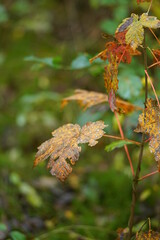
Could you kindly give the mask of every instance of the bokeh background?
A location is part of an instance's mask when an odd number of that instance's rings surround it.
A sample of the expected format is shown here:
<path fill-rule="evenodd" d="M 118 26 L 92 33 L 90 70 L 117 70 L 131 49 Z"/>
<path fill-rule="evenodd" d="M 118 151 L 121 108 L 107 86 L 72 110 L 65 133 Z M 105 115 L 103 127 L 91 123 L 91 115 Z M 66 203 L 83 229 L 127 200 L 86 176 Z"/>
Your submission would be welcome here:
<path fill-rule="evenodd" d="M 80 240 L 107 239 L 111 240 L 116 238 L 116 228 L 126 228 L 128 220 L 131 200 L 131 183 L 132 177 L 128 162 L 123 148 L 108 153 L 104 151 L 105 146 L 113 141 L 105 138 L 100 140 L 98 145 L 93 148 L 83 146 L 80 158 L 66 182 L 62 183 L 50 174 L 43 163 L 35 169 L 32 168 L 35 154 L 39 145 L 50 137 L 53 130 L 66 123 L 78 123 L 82 125 L 87 122 L 102 119 L 108 126 L 105 133 L 120 136 L 114 115 L 110 111 L 108 105 L 99 106 L 83 111 L 74 101 L 63 109 L 61 109 L 61 100 L 72 93 L 76 88 L 105 92 L 103 78 L 104 63 L 97 61 L 91 65 L 88 60 L 105 48 L 105 41 L 102 37 L 102 33 L 113 34 L 123 18 L 129 17 L 131 13 L 141 14 L 148 9 L 148 3 L 137 5 L 136 1 L 118 0 L 18 0 L 0 0 L 0 106 L 1 110 L 0 119 L 0 239 L 24 240 L 29 239 L 75 239 Z M 152 228 L 158 231 L 160 224 L 160 199 L 159 178 L 158 174 L 140 183 L 138 192 L 139 202 L 136 207 L 135 226 L 136 232 L 147 218 L 151 216 Z M 144 97 L 144 80 L 143 57 L 139 56 L 134 58 L 130 65 L 121 64 L 119 72 L 119 87 L 118 94 L 121 98 L 143 107 Z M 133 132 L 137 124 L 139 112 L 120 116 L 121 121 L 126 137 L 140 141 L 141 135 Z M 143 157 L 142 176 L 156 169 L 156 163 L 146 144 Z M 160 93 L 160 72 L 158 68 L 153 68 L 150 72 L 158 94 Z M 147 43 L 150 48 L 159 48 L 158 43 L 149 31 L 147 31 Z M 133 146 L 129 147 L 134 166 L 136 164 L 140 148 Z M 151 15 L 155 15 L 160 19 L 160 1 L 154 0 Z M 149 57 L 148 62 L 153 64 L 153 59 L 148 51 Z M 154 97 L 150 87 L 149 95 Z M 154 32 L 159 35 L 158 29 Z"/>

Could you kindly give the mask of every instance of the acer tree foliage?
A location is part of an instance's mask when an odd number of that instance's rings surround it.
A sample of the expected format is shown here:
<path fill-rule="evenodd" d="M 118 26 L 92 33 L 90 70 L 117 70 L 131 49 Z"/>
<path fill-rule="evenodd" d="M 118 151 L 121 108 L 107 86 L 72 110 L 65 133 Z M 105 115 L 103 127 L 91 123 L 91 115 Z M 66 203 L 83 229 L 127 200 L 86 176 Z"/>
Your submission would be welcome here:
<path fill-rule="evenodd" d="M 154 155 L 158 167 L 157 174 L 160 170 L 160 106 L 158 98 L 152 82 L 151 83 L 155 95 L 155 99 L 148 98 L 148 92 L 147 83 L 150 79 L 148 74 L 147 57 L 145 35 L 145 29 L 156 29 L 160 28 L 160 20 L 158 20 L 156 16 L 150 16 L 149 11 L 152 5 L 152 1 L 137 0 L 138 4 L 145 2 L 149 2 L 149 8 L 147 13 L 139 15 L 132 13 L 131 16 L 123 20 L 117 28 L 115 32 L 114 36 L 109 35 L 105 35 L 106 40 L 105 49 L 94 57 L 90 59 L 90 63 L 99 58 L 104 61 L 105 65 L 103 79 L 104 77 L 104 84 L 107 94 L 79 89 L 75 90 L 75 93 L 71 96 L 64 98 L 62 102 L 63 107 L 71 101 L 77 101 L 84 110 L 99 104 L 109 104 L 110 110 L 115 114 L 118 124 L 121 136 L 121 140 L 125 139 L 123 131 L 118 118 L 118 113 L 125 114 L 138 110 L 142 111 L 137 120 L 138 124 L 135 132 L 142 133 L 142 142 L 140 143 L 140 152 L 137 169 L 133 170 L 132 162 L 130 158 L 128 149 L 124 142 L 124 146 L 131 168 L 133 176 L 133 188 L 131 212 L 129 222 L 129 232 L 126 239 L 131 239 L 132 235 L 133 220 L 134 214 L 136 194 L 142 160 L 144 144 L 149 141 L 149 149 Z M 91 147 L 95 146 L 101 137 L 105 136 L 105 131 L 103 130 L 107 127 L 102 120 L 95 122 L 89 122 L 81 128 L 78 124 L 72 124 L 70 123 L 62 126 L 52 132 L 52 138 L 46 141 L 39 146 L 34 163 L 35 167 L 41 162 L 49 158 L 47 167 L 51 169 L 50 172 L 63 182 L 72 171 L 71 165 L 74 165 L 79 158 L 79 155 L 81 151 L 81 144 L 87 143 Z M 134 105 L 121 99 L 116 96 L 119 82 L 118 77 L 119 63 L 130 64 L 133 57 L 139 55 L 143 55 L 144 62 L 145 88 L 145 100 L 144 109 Z M 153 56 L 154 65 L 158 65 L 160 58 L 160 49 L 153 49 L 155 50 L 150 50 Z M 136 239 L 150 239 L 148 234 L 138 234 Z M 153 233 L 154 239 L 158 239 L 157 237 L 157 233 Z M 119 240 L 120 238 L 123 231 L 119 231 Z M 117 136 L 109 136 L 115 138 Z"/>
<path fill-rule="evenodd" d="M 89 122 L 81 128 L 78 124 L 67 124 L 59 128 L 52 133 L 53 137 L 39 146 L 39 150 L 36 155 L 36 160 L 35 158 L 34 166 L 36 166 L 39 162 L 43 161 L 49 157 L 50 157 L 48 164 L 48 168 L 51 168 L 51 174 L 54 175 L 62 181 L 64 181 L 68 175 L 73 171 L 69 163 L 67 163 L 67 158 L 73 166 L 79 158 L 79 153 L 81 152 L 81 148 L 78 144 L 87 143 L 90 147 L 94 146 L 98 143 L 97 139 L 101 138 L 104 134 L 103 128 L 108 127 L 101 121 L 93 122 L 93 123 Z"/>

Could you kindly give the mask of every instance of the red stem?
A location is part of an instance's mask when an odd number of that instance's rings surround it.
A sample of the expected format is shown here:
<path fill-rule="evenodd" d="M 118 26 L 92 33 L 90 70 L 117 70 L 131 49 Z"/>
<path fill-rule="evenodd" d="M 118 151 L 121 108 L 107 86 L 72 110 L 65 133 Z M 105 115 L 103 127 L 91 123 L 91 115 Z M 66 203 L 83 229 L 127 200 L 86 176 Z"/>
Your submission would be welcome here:
<path fill-rule="evenodd" d="M 130 157 L 127 145 L 124 145 L 124 148 L 129 162 L 132 174 L 132 176 L 136 175 L 134 173 L 134 169 L 132 163 L 132 161 Z M 119 128 L 120 134 L 123 140 L 124 138 L 125 140 L 124 135 L 124 134 L 119 120 L 117 112 L 114 112 L 117 122 Z"/>
<path fill-rule="evenodd" d="M 160 109 L 160 105 L 159 100 L 154 87 L 151 79 L 150 78 L 148 73 L 146 69 L 145 72 L 147 76 L 147 77 L 149 80 L 153 90 L 155 96 L 158 104 L 159 109 Z"/>
<path fill-rule="evenodd" d="M 140 181 L 153 175 L 157 173 L 159 173 L 159 171 L 157 170 L 155 171 L 150 173 L 138 179 Z"/>

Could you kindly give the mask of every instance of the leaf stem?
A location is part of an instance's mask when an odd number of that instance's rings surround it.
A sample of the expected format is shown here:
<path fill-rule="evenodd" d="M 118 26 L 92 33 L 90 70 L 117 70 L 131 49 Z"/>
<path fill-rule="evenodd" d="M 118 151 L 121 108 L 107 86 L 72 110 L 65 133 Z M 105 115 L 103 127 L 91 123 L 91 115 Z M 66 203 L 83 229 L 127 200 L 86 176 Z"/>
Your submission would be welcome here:
<path fill-rule="evenodd" d="M 129 232 L 127 240 L 130 240 L 132 237 L 132 230 L 134 222 L 135 207 L 136 203 L 137 194 L 138 182 L 141 169 L 141 165 L 143 156 L 143 152 L 145 141 L 145 135 L 143 132 L 142 137 L 140 150 L 139 157 L 136 172 L 134 179 L 133 177 L 132 188 L 132 200 L 130 214 L 128 225 L 129 229 Z M 147 50 L 145 38 L 145 32 L 144 34 L 143 48 L 144 66 L 144 67 L 147 72 L 148 67 L 147 66 L 147 53 L 146 48 Z M 146 107 L 147 100 L 148 94 L 148 81 L 146 73 L 145 75 L 145 97 L 144 110 Z M 145 110 L 144 111 L 145 113 Z"/>
<path fill-rule="evenodd" d="M 128 149 L 127 145 L 124 145 L 124 148 L 129 162 L 132 173 L 132 176 L 136 175 L 134 174 L 134 170 L 132 162 Z M 114 112 L 117 122 L 121 136 L 122 140 L 126 139 L 124 138 L 124 134 L 119 120 L 117 112 Z"/>
<path fill-rule="evenodd" d="M 148 9 L 147 14 L 149 14 L 149 12 L 152 6 L 153 0 L 151 0 L 151 2 Z"/>
<path fill-rule="evenodd" d="M 156 35 L 150 27 L 149 29 L 159 44 L 160 44 L 160 42 Z"/>
<path fill-rule="evenodd" d="M 159 171 L 157 170 L 155 171 L 145 175 L 142 177 L 138 179 L 140 181 L 151 176 L 157 174 L 155 173 L 159 173 Z"/>
<path fill-rule="evenodd" d="M 155 66 L 160 64 L 160 61 L 159 61 L 155 63 L 154 63 L 147 68 L 151 68 Z"/>
<path fill-rule="evenodd" d="M 158 97 L 153 84 L 151 79 L 147 71 L 148 70 L 145 70 L 145 74 L 146 74 L 149 80 L 153 90 L 155 96 L 158 104 L 159 109 L 160 109 L 160 105 Z"/>
<path fill-rule="evenodd" d="M 102 135 L 105 137 L 115 139 L 121 140 L 125 140 L 125 141 L 133 143 L 137 145 L 141 145 L 141 143 L 136 141 L 125 138 L 120 137 L 111 135 L 104 134 L 106 135 Z"/>

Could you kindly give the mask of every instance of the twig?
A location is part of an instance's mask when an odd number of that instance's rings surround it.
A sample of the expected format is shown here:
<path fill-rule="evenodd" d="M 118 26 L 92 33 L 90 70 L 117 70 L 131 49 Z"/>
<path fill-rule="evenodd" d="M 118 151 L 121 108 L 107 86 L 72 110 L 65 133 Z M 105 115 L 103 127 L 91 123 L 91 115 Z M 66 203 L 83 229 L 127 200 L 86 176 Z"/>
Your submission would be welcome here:
<path fill-rule="evenodd" d="M 155 66 L 160 64 L 160 61 L 159 61 L 155 63 L 154 63 L 147 68 L 151 68 Z"/>
<path fill-rule="evenodd" d="M 127 145 L 124 145 L 124 148 L 129 162 L 132 173 L 132 176 L 136 175 L 134 174 L 134 170 L 131 158 L 130 157 Z M 124 136 L 124 134 L 119 120 L 117 112 L 114 112 L 117 122 L 121 136 L 123 140 L 125 139 Z"/>
<path fill-rule="evenodd" d="M 157 170 L 153 172 L 145 175 L 142 177 L 137 180 L 140 181 L 153 175 L 157 173 L 159 173 L 159 171 Z"/>
<path fill-rule="evenodd" d="M 151 8 L 153 1 L 154 0 L 151 0 L 151 2 L 148 9 L 147 13 L 148 15 Z"/>
<path fill-rule="evenodd" d="M 105 137 L 115 139 L 122 140 L 126 140 L 124 141 L 130 142 L 137 145 L 141 145 L 141 143 L 136 141 L 125 138 L 120 137 L 111 135 L 104 134 L 106 135 L 102 135 Z"/>
<path fill-rule="evenodd" d="M 158 60 L 154 53 L 153 52 L 150 48 L 151 47 L 147 47 L 147 48 L 150 52 L 157 62 L 158 62 Z M 148 68 L 149 68 L 149 67 L 148 66 Z"/>
<path fill-rule="evenodd" d="M 156 35 L 150 27 L 149 29 L 159 44 L 160 44 L 160 40 L 158 39 Z"/>
<path fill-rule="evenodd" d="M 145 72 L 145 73 L 149 80 L 153 90 L 155 96 L 158 104 L 159 109 L 160 109 L 160 105 L 159 100 L 157 95 L 153 84 L 151 79 L 150 78 L 148 73 L 146 69 Z"/>

